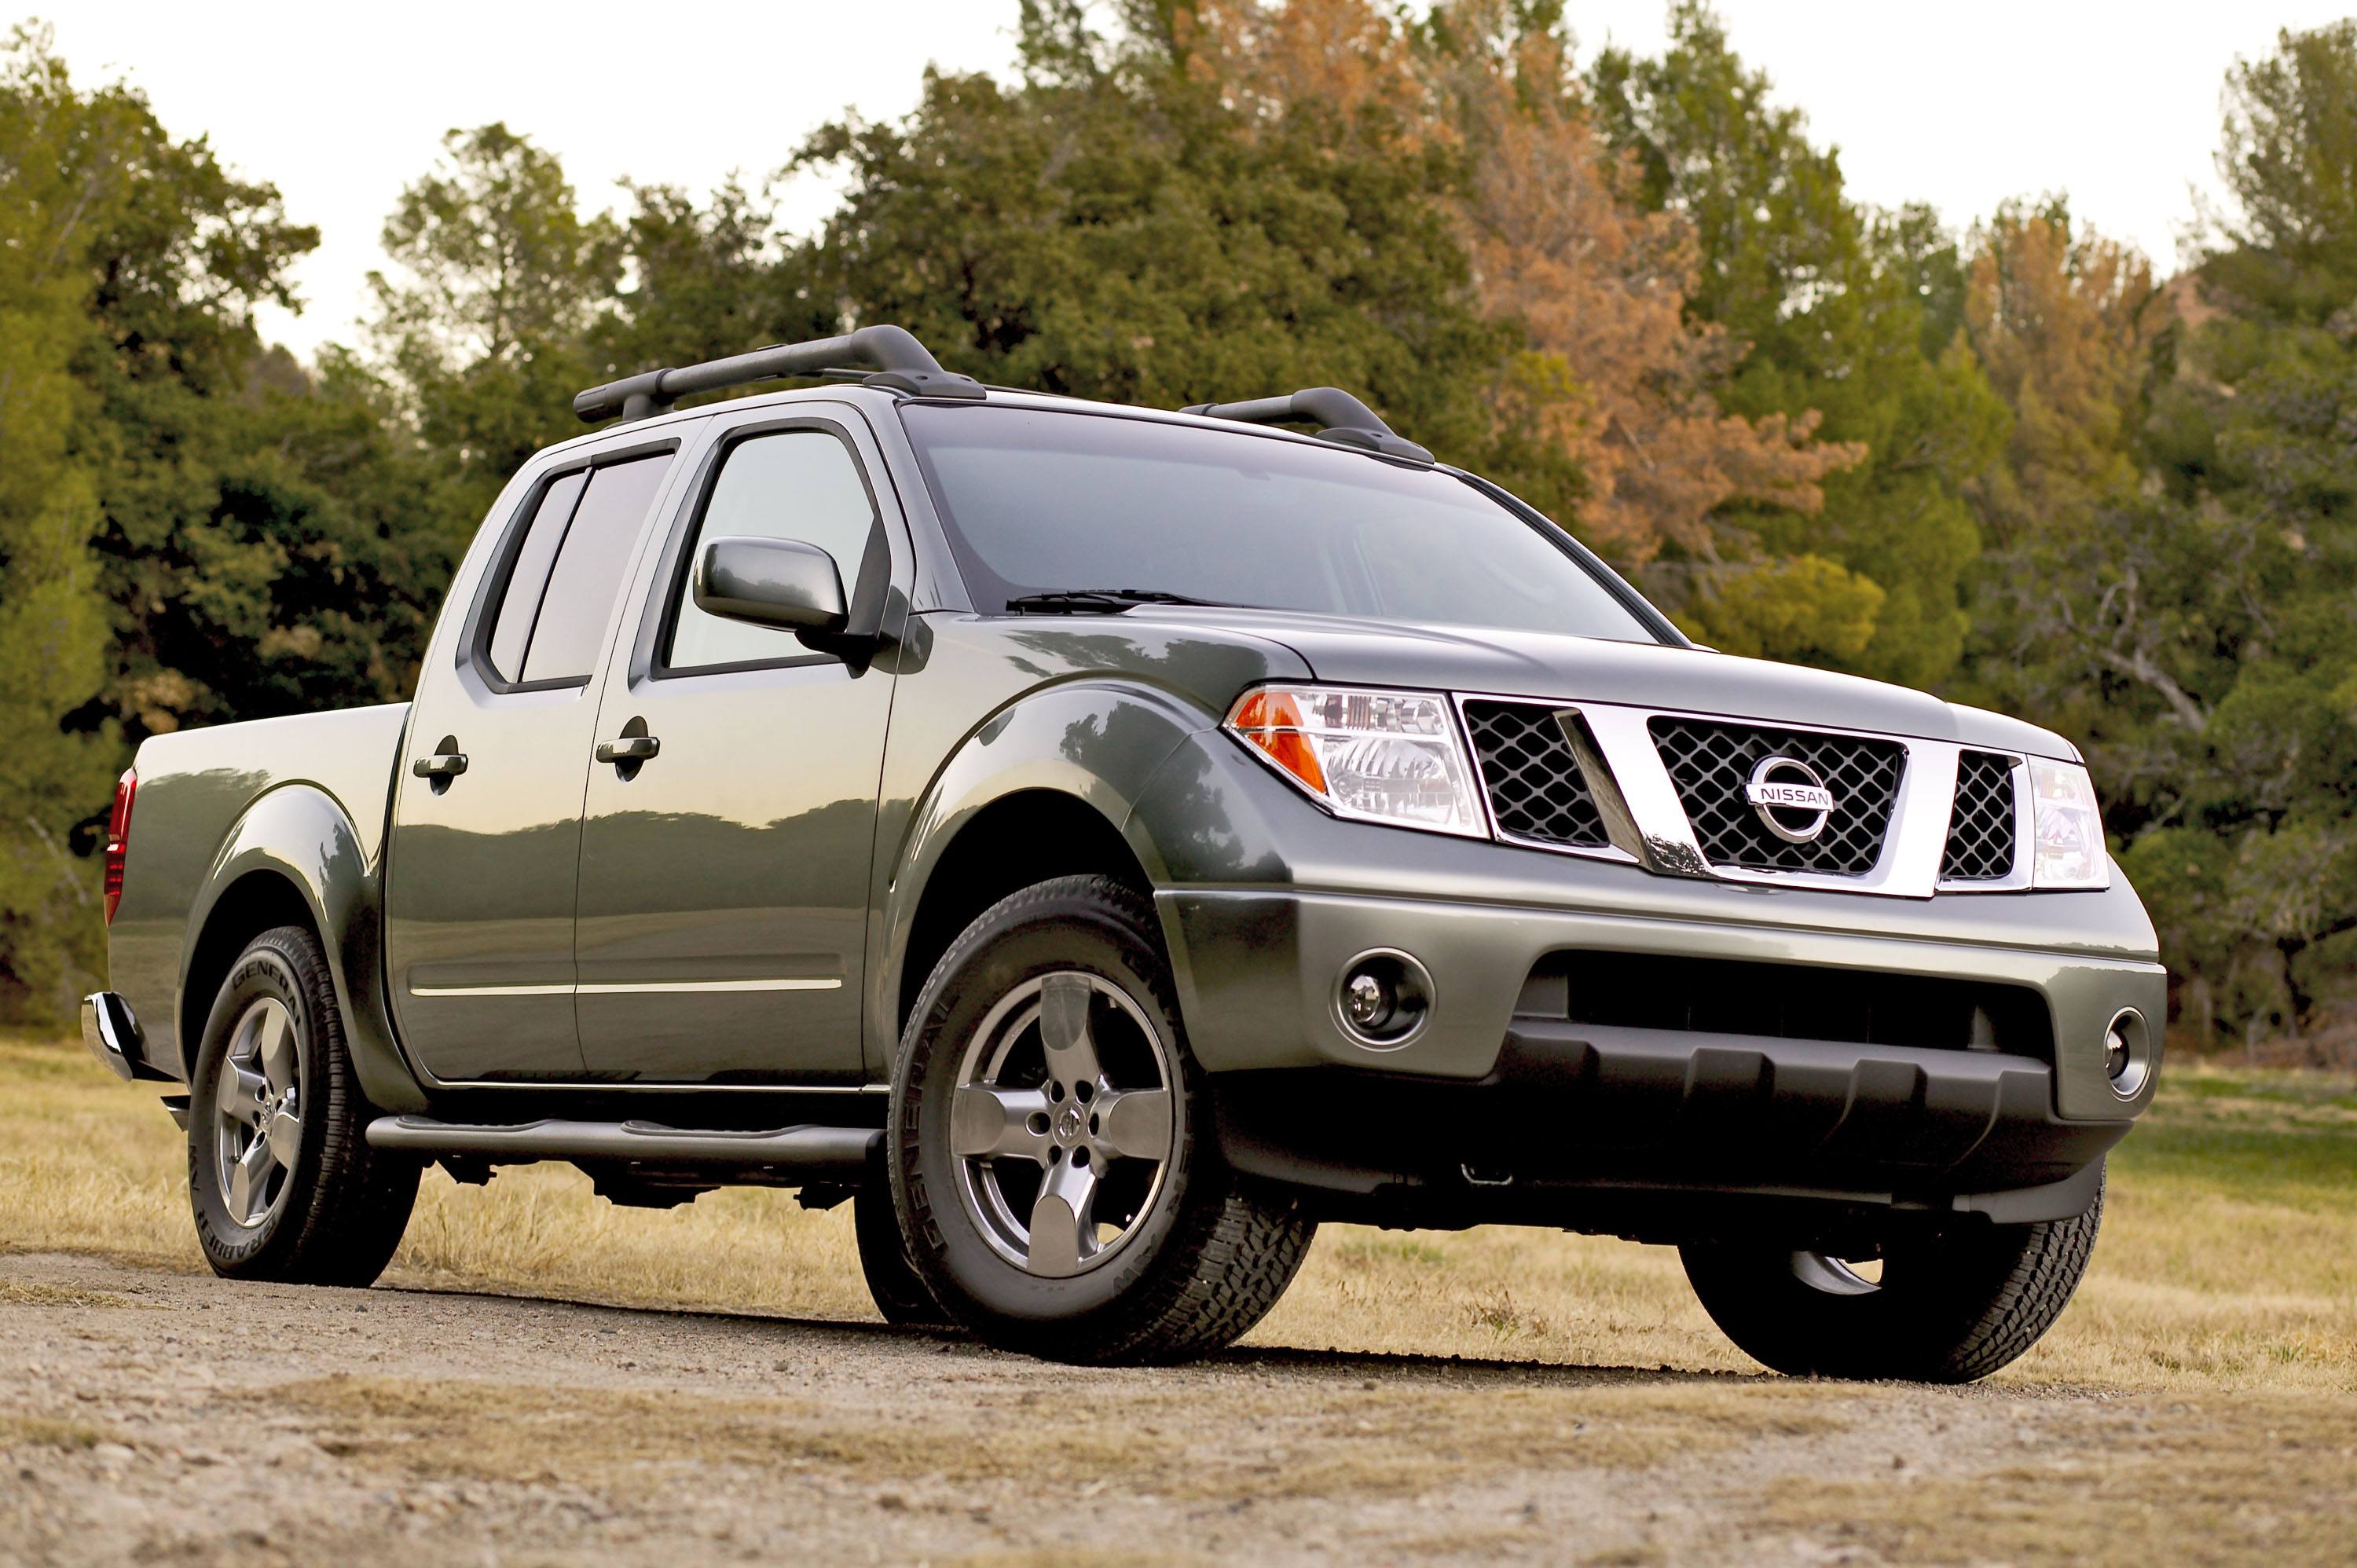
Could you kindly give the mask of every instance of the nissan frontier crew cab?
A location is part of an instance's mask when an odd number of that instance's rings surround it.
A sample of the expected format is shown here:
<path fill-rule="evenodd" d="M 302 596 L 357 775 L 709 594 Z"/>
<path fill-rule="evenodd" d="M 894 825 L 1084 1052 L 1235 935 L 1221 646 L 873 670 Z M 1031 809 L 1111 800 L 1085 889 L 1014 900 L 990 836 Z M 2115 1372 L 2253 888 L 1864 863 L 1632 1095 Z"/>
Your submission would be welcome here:
<path fill-rule="evenodd" d="M 576 400 L 597 432 L 537 454 L 505 488 L 452 583 L 413 702 L 151 737 L 123 779 L 106 855 L 113 985 L 84 1004 L 91 1047 L 122 1076 L 160 1082 L 188 1134 L 194 1221 L 211 1266 L 231 1277 L 365 1284 L 394 1251 L 425 1165 L 478 1184 L 509 1164 L 572 1161 L 614 1202 L 667 1208 L 728 1183 L 795 1187 L 813 1207 L 850 1201 L 868 1282 L 888 1318 L 962 1326 L 991 1344 L 1076 1362 L 1171 1361 L 1231 1342 L 1278 1300 L 1323 1219 L 1399 1227 L 1552 1226 L 1677 1246 L 1703 1305 L 1737 1344 L 1773 1369 L 1851 1377 L 1972 1380 L 2021 1355 L 2066 1305 L 2096 1239 L 2106 1156 L 2153 1094 L 2166 999 L 2152 925 L 2109 861 L 2087 771 L 2058 736 L 1906 689 L 1700 650 L 1566 532 L 1482 478 L 1442 464 L 1336 388 L 1169 413 L 1006 391 L 948 372 L 905 330 L 873 325 L 847 336 L 628 378 Z M 683 396 L 787 377 L 820 384 L 676 410 Z"/>

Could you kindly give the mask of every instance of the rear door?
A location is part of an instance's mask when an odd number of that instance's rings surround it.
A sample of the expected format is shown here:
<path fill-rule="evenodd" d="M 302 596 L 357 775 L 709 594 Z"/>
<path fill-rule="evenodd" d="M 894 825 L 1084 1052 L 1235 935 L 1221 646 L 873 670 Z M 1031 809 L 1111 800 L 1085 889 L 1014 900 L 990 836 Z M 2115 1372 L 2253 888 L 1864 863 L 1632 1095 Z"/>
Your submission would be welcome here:
<path fill-rule="evenodd" d="M 387 957 L 393 1006 L 404 1040 L 434 1078 L 447 1082 L 578 1079 L 584 1069 L 575 1011 L 574 927 L 583 787 L 590 763 L 603 665 L 625 583 L 657 500 L 671 481 L 677 439 L 654 443 L 627 441 L 549 469 L 529 489 L 479 579 L 455 648 L 438 640 L 419 684 L 395 799 L 387 871 Z"/>
<path fill-rule="evenodd" d="M 710 618 L 693 605 L 688 577 L 702 539 L 758 534 L 816 543 L 834 557 L 849 601 L 879 606 L 909 561 L 888 487 L 863 420 L 848 406 L 812 403 L 719 422 L 661 557 L 646 569 L 638 641 L 626 672 L 603 689 L 598 739 L 652 736 L 660 749 L 645 761 L 592 765 L 584 810 L 577 941 L 581 1042 L 589 1069 L 609 1080 L 856 1083 L 861 1075 L 861 1001 L 878 779 L 894 679 L 888 671 L 807 649 L 790 632 Z"/>

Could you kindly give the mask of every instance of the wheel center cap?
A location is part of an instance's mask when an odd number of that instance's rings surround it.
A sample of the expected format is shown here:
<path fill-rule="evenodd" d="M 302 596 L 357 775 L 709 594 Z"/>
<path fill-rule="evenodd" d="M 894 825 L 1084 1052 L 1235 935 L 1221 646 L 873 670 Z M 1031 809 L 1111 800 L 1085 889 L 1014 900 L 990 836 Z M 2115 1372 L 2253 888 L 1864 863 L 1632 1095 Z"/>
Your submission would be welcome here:
<path fill-rule="evenodd" d="M 1066 1104 L 1056 1119 L 1053 1133 L 1060 1144 L 1069 1146 L 1078 1141 L 1085 1124 L 1085 1113 L 1076 1101 Z"/>

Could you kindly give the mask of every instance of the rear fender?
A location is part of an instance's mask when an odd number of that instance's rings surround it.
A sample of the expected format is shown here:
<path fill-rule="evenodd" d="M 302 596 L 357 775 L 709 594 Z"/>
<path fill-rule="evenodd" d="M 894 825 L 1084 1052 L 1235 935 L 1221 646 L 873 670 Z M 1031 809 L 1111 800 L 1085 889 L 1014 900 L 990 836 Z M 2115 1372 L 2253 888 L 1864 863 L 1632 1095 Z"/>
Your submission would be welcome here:
<path fill-rule="evenodd" d="M 254 800 L 227 836 L 198 891 L 181 963 L 181 1041 L 184 1064 L 193 1077 L 193 1058 L 212 997 L 197 970 L 209 930 L 227 897 L 255 875 L 274 876 L 291 886 L 306 906 L 326 951 L 353 1065 L 367 1094 L 376 1105 L 389 1112 L 424 1111 L 428 1103 L 401 1056 L 387 1014 L 382 956 L 382 863 L 373 863 L 351 821 L 334 799 L 315 786 L 290 783 Z"/>

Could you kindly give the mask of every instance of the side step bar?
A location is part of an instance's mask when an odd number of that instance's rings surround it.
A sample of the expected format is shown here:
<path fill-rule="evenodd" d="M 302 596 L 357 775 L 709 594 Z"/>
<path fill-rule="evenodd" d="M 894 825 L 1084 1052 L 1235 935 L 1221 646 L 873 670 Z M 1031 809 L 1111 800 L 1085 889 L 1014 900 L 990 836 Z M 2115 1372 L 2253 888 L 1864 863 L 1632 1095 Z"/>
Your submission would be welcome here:
<path fill-rule="evenodd" d="M 871 1150 L 880 1147 L 883 1133 L 874 1129 L 802 1125 L 767 1131 L 683 1130 L 640 1120 L 618 1122 L 546 1120 L 511 1125 L 458 1124 L 412 1115 L 379 1117 L 367 1127 L 370 1145 L 431 1155 L 468 1155 L 492 1165 L 550 1160 L 673 1164 L 697 1168 L 768 1167 L 813 1181 L 857 1181 L 866 1169 Z"/>

